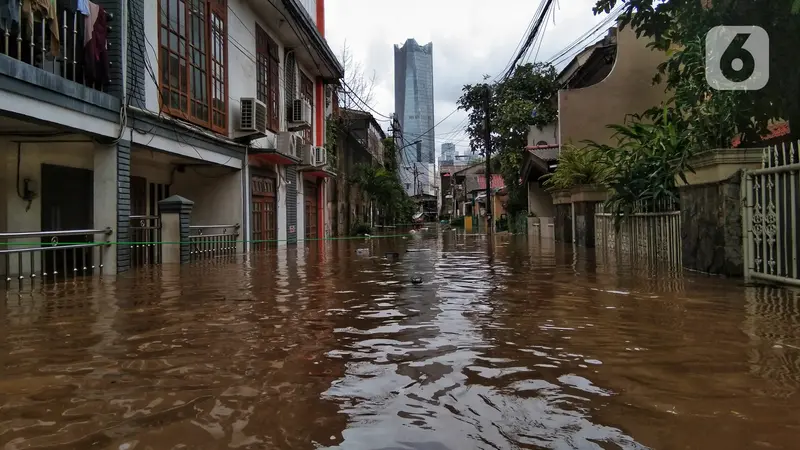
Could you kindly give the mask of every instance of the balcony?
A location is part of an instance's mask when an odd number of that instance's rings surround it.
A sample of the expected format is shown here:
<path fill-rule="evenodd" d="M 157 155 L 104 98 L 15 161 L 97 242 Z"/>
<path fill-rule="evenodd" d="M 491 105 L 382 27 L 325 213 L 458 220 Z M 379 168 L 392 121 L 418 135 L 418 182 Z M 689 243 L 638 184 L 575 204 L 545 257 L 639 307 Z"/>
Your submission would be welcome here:
<path fill-rule="evenodd" d="M 104 11 L 103 17 L 98 18 L 92 36 L 97 36 L 98 28 L 107 31 L 107 41 L 97 46 L 107 50 L 96 58 L 94 52 L 89 53 L 95 41 L 91 41 L 85 46 L 86 17 L 79 11 L 69 7 L 69 0 L 52 0 L 56 7 L 51 16 L 35 7 L 31 9 L 26 5 L 37 2 L 10 0 L 12 4 L 3 7 L 0 17 L 0 77 L 7 77 L 3 84 L 5 90 L 66 106 L 65 102 L 59 102 L 52 96 L 44 98 L 42 93 L 32 93 L 30 85 L 38 86 L 58 95 L 64 95 L 110 110 L 120 110 L 119 98 L 100 94 L 112 90 L 111 79 L 119 79 L 121 67 L 110 64 L 108 55 L 113 53 L 117 59 L 119 51 L 112 51 L 118 40 L 113 38 L 115 32 L 109 24 L 113 22 L 113 14 Z M 93 62 L 90 66 L 84 62 L 88 59 Z"/>

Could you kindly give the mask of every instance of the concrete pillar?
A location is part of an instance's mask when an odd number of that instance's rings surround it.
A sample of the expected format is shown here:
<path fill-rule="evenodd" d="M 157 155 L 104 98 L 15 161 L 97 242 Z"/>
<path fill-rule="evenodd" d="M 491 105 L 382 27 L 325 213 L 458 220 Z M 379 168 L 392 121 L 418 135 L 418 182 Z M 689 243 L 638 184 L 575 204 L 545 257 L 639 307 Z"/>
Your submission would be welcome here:
<path fill-rule="evenodd" d="M 557 191 L 553 193 L 553 203 L 555 208 L 554 229 L 554 239 L 558 242 L 573 243 L 573 234 L 571 193 L 568 191 Z"/>
<path fill-rule="evenodd" d="M 178 195 L 174 195 L 158 202 L 162 232 L 162 264 L 181 264 L 189 262 L 190 255 L 189 232 L 190 220 L 194 202 Z"/>
<path fill-rule="evenodd" d="M 607 196 L 607 189 L 597 186 L 575 186 L 571 192 L 571 200 L 573 207 L 574 215 L 574 242 L 579 246 L 589 248 L 595 248 L 595 213 L 598 205 L 606 200 Z"/>
<path fill-rule="evenodd" d="M 130 192 L 130 141 L 120 141 L 111 145 L 95 144 L 93 150 L 93 191 L 94 199 L 93 210 L 94 219 L 93 228 L 98 229 L 110 228 L 112 232 L 110 239 L 117 242 L 125 242 L 129 240 Z M 100 261 L 100 252 L 102 252 L 103 274 L 113 274 L 130 269 L 130 248 L 124 245 L 98 246 L 94 256 L 95 261 Z"/>

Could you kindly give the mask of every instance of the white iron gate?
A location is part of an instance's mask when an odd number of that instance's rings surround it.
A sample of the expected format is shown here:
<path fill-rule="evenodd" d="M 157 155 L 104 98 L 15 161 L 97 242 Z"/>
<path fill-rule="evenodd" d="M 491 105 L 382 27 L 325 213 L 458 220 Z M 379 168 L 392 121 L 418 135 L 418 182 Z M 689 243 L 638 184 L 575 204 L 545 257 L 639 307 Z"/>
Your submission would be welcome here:
<path fill-rule="evenodd" d="M 745 280 L 758 279 L 800 286 L 800 267 L 798 267 L 799 236 L 798 219 L 798 193 L 800 189 L 800 163 L 796 144 L 769 147 L 765 149 L 761 169 L 743 171 L 741 184 L 743 205 L 743 250 L 744 272 Z"/>

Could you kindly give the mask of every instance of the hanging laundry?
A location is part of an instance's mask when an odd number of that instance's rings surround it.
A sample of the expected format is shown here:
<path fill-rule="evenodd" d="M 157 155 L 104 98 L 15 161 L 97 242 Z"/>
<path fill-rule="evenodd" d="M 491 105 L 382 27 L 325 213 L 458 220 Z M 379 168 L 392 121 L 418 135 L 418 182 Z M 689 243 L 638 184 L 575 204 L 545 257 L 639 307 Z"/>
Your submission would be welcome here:
<path fill-rule="evenodd" d="M 109 62 L 107 46 L 108 31 L 107 14 L 103 7 L 88 0 L 89 15 L 85 18 L 84 55 L 84 68 L 86 80 L 91 83 L 96 83 L 102 85 L 106 85 L 110 82 L 109 75 Z"/>
<path fill-rule="evenodd" d="M 79 11 L 82 15 L 87 16 L 89 15 L 89 4 L 88 6 L 89 1 L 87 0 L 77 0 L 77 11 Z"/>
<path fill-rule="evenodd" d="M 20 20 L 20 15 L 19 0 L 0 0 L 0 28 L 6 30 L 10 30 L 12 24 L 18 24 Z"/>
<path fill-rule="evenodd" d="M 53 56 L 58 56 L 60 53 L 59 28 L 58 24 L 56 0 L 22 0 L 22 13 L 27 19 L 27 38 L 33 40 L 34 23 L 33 16 L 38 15 L 42 21 L 47 21 L 50 34 L 50 51 Z"/>

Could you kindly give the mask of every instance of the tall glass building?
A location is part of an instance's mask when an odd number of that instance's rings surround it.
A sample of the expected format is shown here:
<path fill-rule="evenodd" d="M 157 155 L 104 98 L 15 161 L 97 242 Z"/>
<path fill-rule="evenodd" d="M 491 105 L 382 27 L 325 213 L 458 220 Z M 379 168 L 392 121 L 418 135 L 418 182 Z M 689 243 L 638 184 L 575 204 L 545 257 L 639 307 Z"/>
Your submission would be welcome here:
<path fill-rule="evenodd" d="M 422 172 L 435 163 L 434 102 L 432 44 L 420 45 L 413 38 L 407 40 L 402 46 L 394 45 L 395 68 L 395 110 L 402 134 L 404 148 L 399 154 L 401 168 L 409 167 L 405 172 L 401 171 L 401 178 L 411 196 L 417 193 L 433 194 L 433 187 L 429 181 L 429 174 Z M 416 141 L 422 141 L 416 145 L 408 145 Z M 416 177 L 416 186 L 413 184 Z"/>

